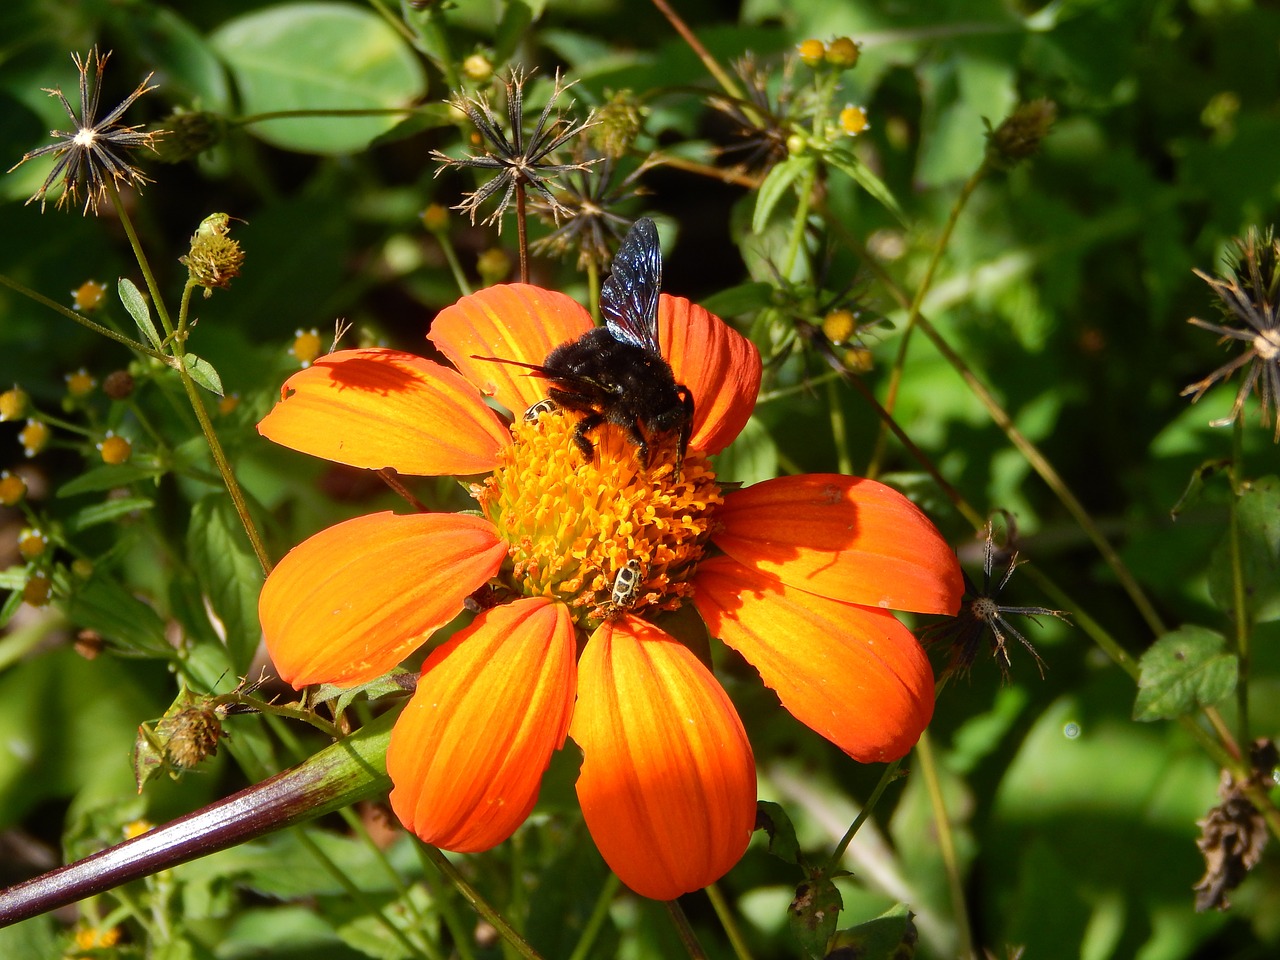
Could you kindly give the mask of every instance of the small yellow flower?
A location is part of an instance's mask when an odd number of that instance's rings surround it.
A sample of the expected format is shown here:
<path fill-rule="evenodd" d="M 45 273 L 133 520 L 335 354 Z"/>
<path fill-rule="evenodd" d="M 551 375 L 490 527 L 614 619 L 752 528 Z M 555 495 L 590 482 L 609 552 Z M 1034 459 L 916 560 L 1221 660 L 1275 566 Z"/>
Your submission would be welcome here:
<path fill-rule="evenodd" d="M 429 232 L 438 233 L 446 231 L 448 227 L 449 217 L 448 209 L 442 205 L 433 203 L 422 212 L 421 217 L 424 226 Z"/>
<path fill-rule="evenodd" d="M 90 313 L 100 308 L 106 298 L 107 288 L 105 284 L 92 280 L 87 280 L 71 293 L 73 300 L 73 308 L 78 312 Z"/>
<path fill-rule="evenodd" d="M 102 442 L 96 445 L 101 455 L 103 462 L 109 465 L 119 465 L 128 461 L 132 453 L 131 443 L 128 439 L 114 434 L 112 431 L 108 431 Z"/>
<path fill-rule="evenodd" d="M 848 105 L 840 112 L 838 120 L 841 131 L 850 136 L 856 136 L 866 131 L 870 126 L 866 110 L 860 106 Z"/>
<path fill-rule="evenodd" d="M 154 824 L 144 819 L 139 819 L 126 824 L 123 829 L 123 835 L 126 840 L 133 839 L 146 833 L 154 829 Z"/>
<path fill-rule="evenodd" d="M 860 45 L 847 37 L 837 37 L 827 47 L 825 53 L 825 61 L 832 66 L 841 69 L 851 69 L 856 65 L 860 56 Z"/>
<path fill-rule="evenodd" d="M 48 605 L 52 596 L 52 581 L 47 575 L 37 575 L 28 579 L 23 589 L 23 601 L 34 607 L 42 607 Z"/>
<path fill-rule="evenodd" d="M 75 944 L 79 951 L 88 951 L 111 947 L 117 944 L 120 938 L 120 933 L 118 928 L 113 927 L 103 930 L 92 928 L 82 928 L 77 930 L 74 936 Z"/>
<path fill-rule="evenodd" d="M 323 351 L 323 342 L 317 329 L 313 328 L 307 331 L 301 329 L 295 330 L 295 341 L 288 351 L 299 363 L 303 369 L 310 367 L 313 362 L 320 357 Z"/>
<path fill-rule="evenodd" d="M 7 506 L 13 506 L 20 502 L 27 493 L 27 486 L 22 477 L 3 470 L 0 474 L 0 505 Z"/>
<path fill-rule="evenodd" d="M 465 58 L 462 65 L 462 71 L 469 79 L 479 82 L 487 81 L 493 75 L 493 64 L 488 58 L 478 52 Z"/>
<path fill-rule="evenodd" d="M 71 572 L 78 578 L 85 581 L 91 577 L 94 571 L 94 566 L 91 560 L 83 558 L 78 558 L 71 563 Z"/>
<path fill-rule="evenodd" d="M 30 418 L 19 434 L 19 440 L 23 445 L 25 455 L 29 458 L 34 457 L 44 450 L 51 438 L 51 430 L 45 423 Z"/>
<path fill-rule="evenodd" d="M 26 414 L 29 403 L 29 397 L 22 389 L 15 385 L 12 389 L 0 393 L 0 422 L 15 420 L 22 418 Z"/>
<path fill-rule="evenodd" d="M 22 557 L 29 562 L 36 560 L 46 552 L 49 542 L 47 535 L 38 529 L 26 528 L 20 532 L 18 540 L 18 550 Z"/>
<path fill-rule="evenodd" d="M 803 41 L 798 45 L 797 50 L 799 57 L 804 64 L 812 68 L 818 67 L 824 60 L 826 53 L 826 45 L 820 40 L 811 38 Z"/>
<path fill-rule="evenodd" d="M 97 380 L 83 367 L 73 373 L 69 373 L 64 376 L 67 386 L 68 394 L 73 398 L 83 398 L 93 391 L 97 384 Z"/>
<path fill-rule="evenodd" d="M 495 247 L 483 251 L 477 259 L 477 270 L 484 284 L 488 286 L 501 282 L 509 275 L 512 265 L 510 256 L 503 249 Z"/>
<path fill-rule="evenodd" d="M 841 308 L 832 310 L 825 315 L 822 322 L 822 332 L 831 343 L 843 343 L 848 341 L 855 333 L 857 326 L 857 319 L 851 310 Z"/>

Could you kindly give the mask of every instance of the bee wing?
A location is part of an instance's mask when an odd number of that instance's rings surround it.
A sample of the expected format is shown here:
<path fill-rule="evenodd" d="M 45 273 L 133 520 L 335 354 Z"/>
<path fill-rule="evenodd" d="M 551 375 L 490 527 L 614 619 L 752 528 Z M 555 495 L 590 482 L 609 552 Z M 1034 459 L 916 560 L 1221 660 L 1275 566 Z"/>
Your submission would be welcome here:
<path fill-rule="evenodd" d="M 662 269 L 661 255 L 657 231 L 653 219 L 641 218 L 632 225 L 614 259 L 612 272 L 602 285 L 600 307 L 610 333 L 619 341 L 637 346 L 661 357 L 657 319 Z"/>

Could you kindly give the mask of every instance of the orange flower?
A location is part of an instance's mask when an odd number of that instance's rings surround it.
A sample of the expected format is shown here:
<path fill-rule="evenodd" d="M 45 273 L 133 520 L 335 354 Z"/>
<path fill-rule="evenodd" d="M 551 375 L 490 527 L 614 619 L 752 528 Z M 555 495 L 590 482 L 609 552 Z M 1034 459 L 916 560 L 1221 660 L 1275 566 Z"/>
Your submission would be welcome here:
<path fill-rule="evenodd" d="M 562 411 L 522 416 L 546 394 L 544 380 L 488 356 L 532 364 L 591 328 L 588 312 L 563 294 L 520 284 L 490 287 L 443 310 L 429 338 L 457 369 L 392 349 L 356 349 L 329 354 L 287 380 L 282 401 L 258 426 L 262 435 L 289 447 L 346 464 L 423 475 L 485 476 L 470 485 L 481 515 L 382 513 L 350 520 L 317 534 L 290 552 L 266 581 L 259 607 L 266 641 L 281 676 L 296 686 L 319 682 L 355 685 L 382 675 L 462 611 L 468 597 L 486 598 L 473 620 L 428 654 L 416 691 L 395 726 L 387 757 L 395 812 L 423 841 L 455 851 L 485 850 L 507 838 L 529 816 L 551 755 L 571 736 L 584 755 L 577 788 L 586 822 L 607 863 L 632 890 L 668 900 L 717 880 L 742 856 L 756 820 L 754 759 L 740 719 L 708 667 L 654 622 L 656 615 L 691 601 L 713 633 L 748 659 L 794 715 L 859 761 L 893 760 L 909 751 L 932 716 L 934 678 L 920 645 L 886 609 L 954 614 L 964 587 L 955 557 L 932 524 L 903 495 L 872 481 L 836 475 L 787 477 L 724 493 L 707 458 L 733 440 L 750 416 L 762 374 L 753 344 L 689 300 L 661 296 L 659 334 L 676 377 L 694 396 L 695 416 L 689 450 L 676 474 L 676 437 L 651 437 L 647 471 L 621 428 L 607 424 L 591 433 L 595 456 L 586 464 L 571 435 L 580 415 Z M 515 414 L 510 425 L 494 412 L 485 395 Z"/>

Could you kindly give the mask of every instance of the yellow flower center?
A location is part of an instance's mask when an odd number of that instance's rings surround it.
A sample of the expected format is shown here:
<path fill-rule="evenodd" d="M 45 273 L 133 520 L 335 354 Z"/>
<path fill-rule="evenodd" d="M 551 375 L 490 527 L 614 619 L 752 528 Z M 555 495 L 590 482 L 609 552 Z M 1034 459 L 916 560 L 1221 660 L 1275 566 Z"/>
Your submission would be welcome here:
<path fill-rule="evenodd" d="M 675 609 L 693 592 L 690 582 L 710 536 L 714 509 L 724 501 L 713 470 L 703 454 L 687 453 L 676 478 L 676 437 L 649 437 L 649 468 L 641 469 L 637 449 L 618 426 L 607 424 L 588 435 L 596 450 L 591 462 L 585 462 L 572 437 L 580 416 L 563 411 L 549 411 L 530 422 L 520 418 L 512 426 L 514 442 L 502 454 L 503 461 L 490 478 L 471 489 L 483 512 L 509 544 L 508 557 L 499 575 L 500 586 L 517 595 L 551 597 L 568 604 L 578 624 L 587 630 L 623 612 L 642 614 Z"/>

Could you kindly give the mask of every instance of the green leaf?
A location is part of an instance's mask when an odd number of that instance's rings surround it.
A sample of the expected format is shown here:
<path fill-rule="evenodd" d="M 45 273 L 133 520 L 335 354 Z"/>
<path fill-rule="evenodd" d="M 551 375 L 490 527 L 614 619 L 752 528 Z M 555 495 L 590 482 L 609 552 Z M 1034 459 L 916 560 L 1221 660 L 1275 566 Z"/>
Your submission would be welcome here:
<path fill-rule="evenodd" d="M 803 861 L 794 827 L 783 807 L 770 801 L 757 801 L 757 828 L 763 829 L 769 838 L 769 852 L 786 862 L 801 865 Z"/>
<path fill-rule="evenodd" d="M 834 147 L 824 154 L 827 162 L 847 175 L 890 212 L 904 226 L 908 225 L 907 219 L 892 192 L 884 182 L 844 147 Z"/>
<path fill-rule="evenodd" d="M 1242 575 L 1246 610 L 1250 623 L 1263 623 L 1280 619 L 1280 478 L 1273 475 L 1259 478 L 1243 491 L 1237 502 Z M 1235 606 L 1230 537 L 1229 532 L 1213 552 L 1210 563 L 1209 578 L 1210 594 L 1222 610 L 1234 617 Z"/>
<path fill-rule="evenodd" d="M 840 893 L 830 879 L 817 879 L 802 883 L 797 887 L 796 895 L 788 909 L 788 917 L 791 930 L 803 949 L 811 957 L 818 958 L 826 956 L 828 945 L 836 929 L 843 903 Z"/>
<path fill-rule="evenodd" d="M 728 447 L 713 457 L 717 473 L 726 479 L 746 484 L 751 484 L 776 477 L 778 466 L 778 452 L 776 444 L 766 428 L 753 416 L 748 421 L 744 428 Z"/>
<path fill-rule="evenodd" d="M 1133 713 L 1134 720 L 1145 721 L 1174 718 L 1187 714 L 1197 707 L 1214 705 L 1230 695 L 1237 680 L 1237 658 L 1226 650 L 1226 639 L 1217 632 L 1199 626 L 1184 626 L 1159 638 L 1141 657 L 1139 687 Z"/>
<path fill-rule="evenodd" d="M 222 397 L 224 393 L 220 377 L 214 367 L 209 363 L 193 354 L 187 354 L 183 355 L 183 364 L 194 381 L 217 396 Z"/>
<path fill-rule="evenodd" d="M 225 631 L 225 641 L 236 670 L 239 674 L 247 669 L 261 634 L 257 611 L 258 598 L 263 580 L 261 567 L 250 547 L 246 534 L 234 507 L 223 493 L 203 497 L 193 506 L 187 540 L 190 556 L 202 589 Z"/>
<path fill-rule="evenodd" d="M 507 0 L 503 15 L 497 26 L 494 37 L 493 63 L 502 63 L 510 59 L 514 54 L 517 47 L 525 38 L 527 32 L 535 17 L 535 12 L 525 0 Z"/>
<path fill-rule="evenodd" d="M 426 77 L 416 57 L 397 33 L 373 12 L 355 6 L 324 3 L 286 3 L 229 20 L 213 33 L 210 41 L 229 66 L 239 88 L 245 116 L 280 111 L 317 111 L 317 115 L 263 121 L 247 127 L 253 134 L 284 149 L 323 154 L 350 154 L 364 149 L 372 139 L 393 127 L 405 113 L 364 116 L 319 115 L 336 110 L 389 110 L 410 105 L 426 93 Z"/>
<path fill-rule="evenodd" d="M 145 298 L 133 282 L 126 278 L 118 278 L 118 294 L 122 303 L 135 322 L 141 332 L 157 350 L 161 349 L 162 339 L 150 316 L 149 307 Z"/>
<path fill-rule="evenodd" d="M 68 533 L 77 533 L 94 526 L 106 523 L 136 511 L 148 510 L 154 508 L 154 501 L 145 497 L 126 497 L 115 499 L 110 499 L 85 507 L 71 515 L 65 523 Z"/>
<path fill-rule="evenodd" d="M 915 955 L 915 946 L 918 936 L 913 920 L 913 915 L 907 905 L 899 903 L 880 916 L 837 933 L 829 945 L 835 956 L 846 956 L 860 960 L 908 960 Z M 834 953 L 840 950 L 847 953 Z"/>
<path fill-rule="evenodd" d="M 172 656 L 173 649 L 166 639 L 164 622 L 150 607 L 130 594 L 116 582 L 103 576 L 96 575 L 87 582 L 80 585 L 72 592 L 65 605 L 67 616 L 76 625 L 94 630 L 106 640 L 129 652 L 153 656 Z"/>
<path fill-rule="evenodd" d="M 747 282 L 718 292 L 700 301 L 701 305 L 710 312 L 721 317 L 733 317 L 752 312 L 771 305 L 774 288 L 772 284 L 761 282 Z"/>
<path fill-rule="evenodd" d="M 56 496 L 60 498 L 123 487 L 140 480 L 159 478 L 165 473 L 164 469 L 152 463 L 137 462 L 118 465 L 106 465 L 89 470 L 58 488 Z"/>
<path fill-rule="evenodd" d="M 43 914 L 17 924 L 0 929 L 0 954 L 11 960 L 42 960 L 63 955 L 55 929 L 51 914 Z"/>
<path fill-rule="evenodd" d="M 811 153 L 790 157 L 774 165 L 758 190 L 752 221 L 752 232 L 761 233 L 768 224 L 770 217 L 775 206 L 797 178 L 813 169 L 816 162 Z"/>

